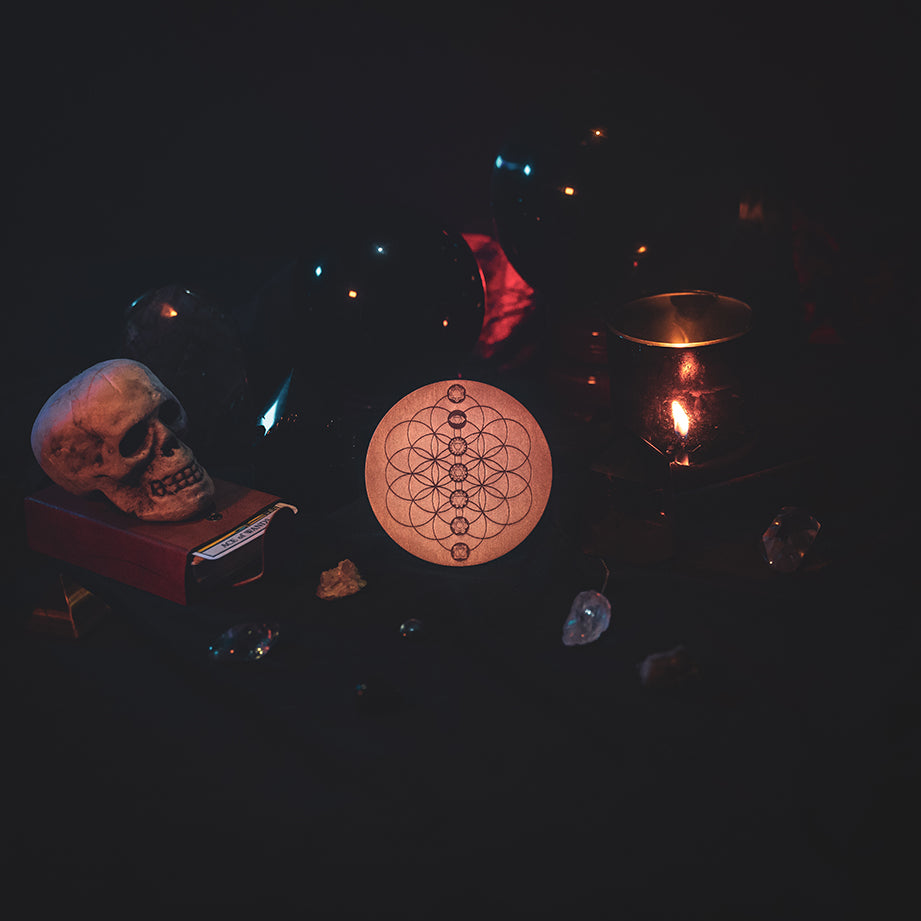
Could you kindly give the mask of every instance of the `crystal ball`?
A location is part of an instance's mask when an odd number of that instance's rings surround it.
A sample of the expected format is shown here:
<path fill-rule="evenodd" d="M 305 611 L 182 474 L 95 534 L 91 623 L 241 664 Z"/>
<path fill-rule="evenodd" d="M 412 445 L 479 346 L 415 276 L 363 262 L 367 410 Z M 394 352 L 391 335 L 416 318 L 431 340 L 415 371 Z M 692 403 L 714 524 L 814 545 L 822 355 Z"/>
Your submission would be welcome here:
<path fill-rule="evenodd" d="M 652 267 L 669 276 L 670 283 L 660 282 L 662 291 L 711 287 L 703 283 L 738 221 L 742 183 L 734 146 L 700 100 L 686 96 L 681 87 L 662 85 L 647 73 L 617 80 L 595 76 L 576 89 L 541 101 L 510 131 L 494 159 L 491 182 L 491 210 L 502 248 L 519 274 L 538 291 L 590 297 L 607 294 L 630 282 L 637 267 L 648 273 Z"/>
<path fill-rule="evenodd" d="M 206 466 L 210 459 L 223 464 L 244 454 L 254 435 L 253 405 L 247 378 L 243 343 L 234 316 L 209 299 L 179 284 L 172 284 L 148 292 L 135 299 L 125 312 L 121 336 L 121 355 L 145 364 L 173 392 L 179 394 L 189 416 L 191 444 Z"/>
<path fill-rule="evenodd" d="M 412 388 L 443 374 L 471 355 L 484 322 L 485 292 L 481 272 L 471 249 L 459 232 L 426 214 L 395 208 L 388 210 L 351 210 L 334 224 L 321 228 L 302 246 L 299 255 L 280 270 L 241 312 L 241 325 L 246 335 L 250 376 L 257 402 L 267 403 L 292 367 L 295 374 L 317 390 L 367 398 L 389 388 L 388 405 Z"/>

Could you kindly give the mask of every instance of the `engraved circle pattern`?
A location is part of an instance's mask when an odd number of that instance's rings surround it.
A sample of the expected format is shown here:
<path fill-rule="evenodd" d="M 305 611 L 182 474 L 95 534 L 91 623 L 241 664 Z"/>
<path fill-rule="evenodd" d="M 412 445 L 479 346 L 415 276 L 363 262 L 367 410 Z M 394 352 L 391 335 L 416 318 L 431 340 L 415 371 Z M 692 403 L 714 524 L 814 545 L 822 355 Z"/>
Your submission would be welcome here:
<path fill-rule="evenodd" d="M 532 443 L 528 429 L 518 420 L 504 415 L 496 408 L 481 403 L 462 385 L 453 383 L 433 405 L 427 405 L 391 428 L 383 441 L 386 460 L 386 509 L 392 519 L 443 550 L 446 562 L 473 562 L 481 545 L 528 517 L 534 503 L 531 457 Z"/>

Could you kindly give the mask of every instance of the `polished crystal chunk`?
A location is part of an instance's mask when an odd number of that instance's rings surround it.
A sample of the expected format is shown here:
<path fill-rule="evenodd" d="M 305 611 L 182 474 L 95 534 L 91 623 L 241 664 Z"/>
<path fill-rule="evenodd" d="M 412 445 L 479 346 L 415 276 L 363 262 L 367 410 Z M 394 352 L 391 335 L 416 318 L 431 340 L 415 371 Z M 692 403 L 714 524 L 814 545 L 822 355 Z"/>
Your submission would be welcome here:
<path fill-rule="evenodd" d="M 209 654 L 213 660 L 255 661 L 265 656 L 276 641 L 279 634 L 278 625 L 270 623 L 243 623 L 229 628 L 209 646 Z"/>
<path fill-rule="evenodd" d="M 786 573 L 792 573 L 799 567 L 806 553 L 812 545 L 821 527 L 820 523 L 810 514 L 799 507 L 785 506 L 774 517 L 762 537 L 763 555 L 768 564 L 775 570 Z"/>
<path fill-rule="evenodd" d="M 610 626 L 611 608 L 609 600 L 599 592 L 588 590 L 580 593 L 575 599 L 563 627 L 562 641 L 565 646 L 582 645 L 594 642 Z"/>

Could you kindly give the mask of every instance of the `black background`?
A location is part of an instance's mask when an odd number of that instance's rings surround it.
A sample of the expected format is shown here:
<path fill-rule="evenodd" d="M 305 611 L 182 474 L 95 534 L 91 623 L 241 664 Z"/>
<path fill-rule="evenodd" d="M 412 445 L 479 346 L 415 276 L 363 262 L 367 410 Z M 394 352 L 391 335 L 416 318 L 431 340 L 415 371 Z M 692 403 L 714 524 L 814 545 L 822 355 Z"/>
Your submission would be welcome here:
<path fill-rule="evenodd" d="M 651 71 L 702 93 L 739 135 L 776 153 L 789 169 L 792 198 L 852 253 L 899 276 L 898 291 L 913 292 L 914 225 L 917 13 L 890 3 L 850 10 L 841 5 L 765 4 L 754 11 L 739 4 L 511 4 L 471 2 L 418 4 L 31 5 L 4 14 L 2 68 L 5 150 L 3 364 L 9 395 L 4 401 L 4 498 L 11 510 L 36 479 L 26 433 L 45 396 L 75 372 L 112 355 L 123 310 L 140 292 L 177 281 L 205 287 L 236 308 L 316 230 L 358 204 L 399 201 L 426 207 L 461 231 L 489 226 L 489 170 L 508 127 L 532 100 L 561 85 L 577 91 L 586 72 Z M 499 821 L 488 798 L 426 853 L 423 817 L 395 807 L 413 792 L 394 746 L 414 744 L 377 726 L 364 739 L 390 773 L 363 779 L 359 749 L 346 775 L 311 747 L 295 752 L 271 727 L 241 739 L 236 717 L 202 692 L 172 727 L 187 746 L 207 721 L 209 747 L 148 753 L 143 738 L 170 738 L 156 699 L 146 700 L 122 642 L 138 656 L 137 675 L 155 667 L 170 620 L 147 645 L 123 626 L 83 658 L 50 651 L 39 660 L 81 672 L 72 701 L 16 699 L 29 682 L 20 677 L 7 692 L 14 726 L 4 757 L 19 765 L 8 863 L 31 897 L 100 898 L 259 902 L 289 896 L 309 908 L 337 891 L 341 907 L 382 913 L 405 901 L 424 913 L 477 912 L 491 900 L 486 880 L 505 883 L 499 904 L 509 913 L 578 913 L 598 898 L 630 917 L 793 917 L 797 887 L 771 862 L 796 851 L 781 822 L 752 821 L 760 872 L 744 876 L 715 828 L 709 850 L 683 852 L 681 825 L 708 813 L 688 806 L 719 786 L 738 784 L 739 826 L 758 816 L 759 791 L 743 788 L 745 773 L 714 779 L 702 748 L 678 749 L 692 766 L 655 801 L 671 804 L 643 819 L 621 790 L 624 824 L 641 839 L 616 840 L 617 810 L 592 824 L 591 798 L 610 783 L 579 732 L 585 725 L 533 691 L 556 731 L 533 750 L 555 782 L 573 784 L 571 814 L 547 801 L 546 843 L 492 834 L 492 829 L 534 820 L 529 800 L 514 801 Z M 917 639 L 894 576 L 878 575 L 827 596 L 797 595 L 792 609 L 824 613 L 803 631 L 786 621 L 776 636 L 728 629 L 733 642 L 787 650 L 796 680 L 767 688 L 792 695 L 779 712 L 796 711 L 796 691 L 809 686 L 815 714 L 848 713 L 861 731 L 802 746 L 790 759 L 812 752 L 802 796 L 822 817 L 806 849 L 829 873 L 802 887 L 819 906 L 868 911 L 890 897 L 908 861 L 886 822 L 901 809 L 869 751 L 895 745 L 879 715 L 901 706 L 895 725 L 916 726 Z M 891 386 L 911 388 L 913 300 L 892 313 L 864 318 L 873 341 L 850 344 L 855 378 L 873 382 L 903 363 Z M 528 686 L 497 689 L 436 654 L 458 671 L 429 675 L 436 705 L 466 727 L 456 688 L 517 715 Z M 887 407 L 886 424 L 848 436 L 882 479 L 911 465 L 897 456 L 913 418 Z M 324 876 L 324 839 L 306 844 L 305 814 L 332 829 L 341 813 L 357 823 L 328 837 L 332 872 Z M 135 710 L 94 696 L 96 666 L 136 695 Z M 778 727 L 745 711 L 732 717 L 745 745 Z M 235 798 L 272 817 L 263 825 L 234 824 Z M 846 595 L 857 610 L 839 643 L 832 612 Z M 637 868 L 640 854 L 663 853 L 661 874 L 648 867 L 626 882 L 617 867 Z M 145 855 L 140 869 L 109 836 L 124 831 L 117 815 L 136 817 L 123 847 Z M 884 484 L 882 503 L 913 505 L 897 475 Z M 516 654 L 512 630 L 503 630 L 487 663 Z M 812 687 L 808 657 L 826 650 L 833 662 Z M 192 674 L 165 689 L 173 721 Z M 774 748 L 754 776 L 762 784 L 788 756 Z M 729 625 L 737 598 L 716 592 L 717 621 Z M 178 808 L 209 797 L 214 801 L 183 826 Z M 846 485 L 869 506 L 876 486 L 851 480 Z M 771 630 L 771 596 L 751 622 Z M 883 803 L 885 819 L 860 817 L 867 802 Z M 298 789 L 288 828 L 280 797 Z M 317 732 L 336 739 L 335 706 Z M 910 554 L 896 546 L 901 579 L 911 572 Z M 221 843 L 201 829 L 220 815 Z M 636 593 L 659 591 L 654 580 L 633 584 Z M 246 710 L 246 697 L 228 686 L 227 697 Z M 4 643 L 7 660 L 16 658 L 15 634 Z M 711 813 L 719 823 L 732 811 L 724 802 Z M 356 650 L 374 642 L 354 629 Z M 475 632 L 457 627 L 458 649 Z M 541 735 L 518 725 L 525 745 Z M 706 741 L 710 725 L 689 720 Z M 418 781 L 431 795 L 439 778 Z M 321 668 L 315 687 L 335 676 Z M 311 785 L 297 773 L 310 763 Z M 238 764 L 232 782 L 220 772 Z"/>

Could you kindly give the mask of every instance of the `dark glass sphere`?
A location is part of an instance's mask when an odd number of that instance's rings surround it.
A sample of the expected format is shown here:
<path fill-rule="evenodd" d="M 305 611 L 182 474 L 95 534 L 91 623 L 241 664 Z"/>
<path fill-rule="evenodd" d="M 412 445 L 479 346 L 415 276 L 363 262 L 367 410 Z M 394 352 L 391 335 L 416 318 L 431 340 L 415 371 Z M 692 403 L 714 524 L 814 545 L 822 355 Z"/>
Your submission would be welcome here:
<path fill-rule="evenodd" d="M 700 101 L 645 75 L 617 79 L 591 78 L 580 89 L 536 106 L 510 132 L 493 163 L 490 204 L 500 243 L 517 271 L 540 292 L 573 298 L 606 296 L 628 284 L 632 295 L 642 294 L 642 283 L 654 290 L 713 288 L 738 224 L 744 183 L 740 150 Z"/>
<path fill-rule="evenodd" d="M 244 314 L 251 381 L 259 401 L 268 402 L 289 370 L 294 368 L 302 386 L 331 394 L 346 401 L 402 396 L 409 389 L 437 377 L 455 376 L 471 353 L 482 328 L 485 304 L 483 279 L 475 257 L 461 235 L 428 216 L 394 210 L 378 213 L 351 213 L 304 245 L 301 255 L 282 269 L 255 297 Z"/>
<path fill-rule="evenodd" d="M 327 509 L 356 497 L 364 490 L 364 463 L 368 443 L 380 418 L 400 398 L 423 383 L 459 375 L 472 354 L 483 324 L 485 301 L 483 279 L 473 253 L 462 236 L 428 216 L 395 210 L 351 214 L 303 245 L 301 256 L 290 262 L 258 292 L 240 319 L 245 331 L 249 377 L 258 409 L 253 420 L 267 432 L 254 446 L 255 485 L 286 496 L 305 508 Z"/>
<path fill-rule="evenodd" d="M 325 512 L 348 503 L 363 494 L 365 459 L 369 442 L 384 411 L 376 405 L 355 401 L 348 403 L 332 391 L 317 387 L 316 383 L 292 369 L 268 409 L 258 420 L 262 434 L 255 442 L 252 454 L 255 486 L 284 497 L 306 513 Z"/>
<path fill-rule="evenodd" d="M 212 301 L 179 284 L 172 284 L 148 292 L 135 299 L 125 312 L 121 337 L 121 354 L 147 366 L 181 401 L 189 418 L 189 443 L 205 466 L 245 464 L 248 448 L 256 434 L 253 405 L 247 379 L 243 345 L 235 318 Z"/>

